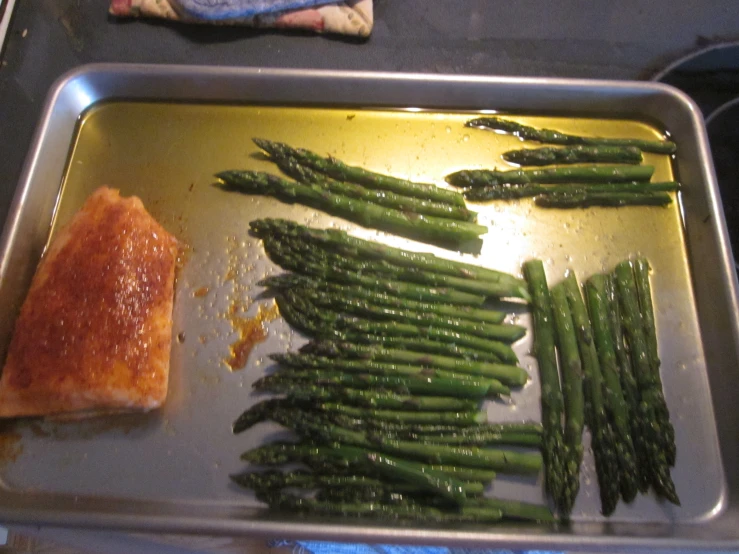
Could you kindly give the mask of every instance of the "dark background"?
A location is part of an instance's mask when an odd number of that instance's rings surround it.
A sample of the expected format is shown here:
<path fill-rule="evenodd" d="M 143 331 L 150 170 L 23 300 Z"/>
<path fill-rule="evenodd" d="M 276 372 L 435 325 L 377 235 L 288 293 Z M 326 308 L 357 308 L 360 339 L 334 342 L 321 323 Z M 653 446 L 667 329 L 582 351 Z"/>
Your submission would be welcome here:
<path fill-rule="evenodd" d="M 375 0 L 375 28 L 369 40 L 314 36 L 302 33 L 257 32 L 245 29 L 203 27 L 144 21 L 117 21 L 107 15 L 107 0 L 18 0 L 0 65 L 0 222 L 4 221 L 44 99 L 53 81 L 66 71 L 81 64 L 93 62 L 128 62 L 373 70 L 464 74 L 545 76 L 622 79 L 645 79 L 675 59 L 705 44 L 739 39 L 739 5 L 736 0 L 543 0 Z"/>

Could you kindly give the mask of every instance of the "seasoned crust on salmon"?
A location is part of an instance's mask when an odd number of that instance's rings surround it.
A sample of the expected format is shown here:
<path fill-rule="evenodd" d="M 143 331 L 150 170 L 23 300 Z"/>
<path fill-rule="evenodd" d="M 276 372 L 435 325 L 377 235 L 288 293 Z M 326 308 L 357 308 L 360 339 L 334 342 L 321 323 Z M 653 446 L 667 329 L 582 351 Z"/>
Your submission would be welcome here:
<path fill-rule="evenodd" d="M 60 230 L 40 262 L 17 321 L 0 382 L 0 417 L 30 416 L 154 409 L 166 400 L 168 382 L 175 266 L 177 253 L 177 240 L 152 218 L 137 197 L 122 198 L 116 190 L 103 187 L 94 192 L 65 228 Z"/>

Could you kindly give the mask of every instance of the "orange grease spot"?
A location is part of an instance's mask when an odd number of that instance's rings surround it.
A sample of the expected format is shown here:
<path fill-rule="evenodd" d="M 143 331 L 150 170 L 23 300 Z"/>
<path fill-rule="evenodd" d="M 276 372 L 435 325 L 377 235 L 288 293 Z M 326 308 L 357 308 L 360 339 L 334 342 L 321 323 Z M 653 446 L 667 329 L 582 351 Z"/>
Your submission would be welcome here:
<path fill-rule="evenodd" d="M 197 289 L 193 292 L 193 296 L 199 298 L 201 298 L 207 295 L 209 291 L 208 287 L 203 286 Z"/>
<path fill-rule="evenodd" d="M 21 435 L 14 432 L 10 432 L 6 433 L 0 434 L 0 466 L 15 462 L 24 449 L 21 443 Z"/>
<path fill-rule="evenodd" d="M 277 305 L 273 303 L 270 307 L 265 309 L 263 305 L 259 305 L 256 316 L 249 318 L 238 317 L 239 306 L 234 302 L 229 309 L 227 317 L 232 326 L 239 334 L 239 339 L 230 346 L 230 357 L 225 361 L 232 371 L 243 369 L 254 346 L 267 338 L 267 331 L 264 324 L 275 319 L 279 316 Z"/>

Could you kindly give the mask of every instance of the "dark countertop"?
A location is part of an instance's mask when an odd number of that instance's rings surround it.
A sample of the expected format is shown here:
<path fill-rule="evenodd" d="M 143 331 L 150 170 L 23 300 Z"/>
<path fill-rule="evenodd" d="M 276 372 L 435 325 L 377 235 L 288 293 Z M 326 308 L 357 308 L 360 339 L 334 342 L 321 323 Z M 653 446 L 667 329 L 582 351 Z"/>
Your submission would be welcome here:
<path fill-rule="evenodd" d="M 629 79 L 647 78 L 666 63 L 707 42 L 738 39 L 736 0 L 651 0 L 565 0 L 555 3 L 545 0 L 519 0 L 510 3 L 485 0 L 375 0 L 375 27 L 370 39 L 363 41 L 296 33 L 258 32 L 245 29 L 199 27 L 155 22 L 117 21 L 107 15 L 107 0 L 26 0 L 17 3 L 0 68 L 0 221 L 4 221 L 43 102 L 52 82 L 72 67 L 91 62 L 122 62 L 377 70 L 388 71 Z"/>

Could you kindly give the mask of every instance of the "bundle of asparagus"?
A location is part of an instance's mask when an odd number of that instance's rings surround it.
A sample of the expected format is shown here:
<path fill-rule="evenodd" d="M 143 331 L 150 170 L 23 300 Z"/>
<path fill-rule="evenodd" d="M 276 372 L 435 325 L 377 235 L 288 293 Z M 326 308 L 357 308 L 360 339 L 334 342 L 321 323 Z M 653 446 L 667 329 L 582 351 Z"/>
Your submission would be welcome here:
<path fill-rule="evenodd" d="M 286 202 L 303 204 L 349 220 L 364 226 L 389 232 L 424 242 L 471 252 L 478 252 L 481 246 L 480 235 L 487 233 L 487 227 L 476 224 L 476 214 L 467 209 L 462 194 L 433 185 L 408 181 L 347 165 L 334 158 L 325 158 L 307 150 L 293 148 L 285 144 L 261 139 L 254 139 L 255 143 L 270 155 L 271 159 L 287 174 L 297 179 L 293 182 L 264 172 L 232 170 L 220 172 L 215 176 L 228 188 L 247 193 L 274 196 Z"/>
<path fill-rule="evenodd" d="M 465 126 L 490 129 L 513 134 L 522 139 L 567 146 L 560 148 L 545 148 L 513 150 L 503 153 L 503 160 L 523 166 L 538 166 L 592 163 L 597 165 L 540 169 L 519 169 L 506 171 L 490 170 L 463 170 L 447 175 L 446 180 L 453 185 L 463 188 L 465 198 L 472 201 L 505 200 L 534 197 L 536 205 L 549 208 L 568 208 L 598 206 L 617 207 L 631 205 L 664 206 L 672 202 L 669 192 L 679 191 L 680 185 L 676 182 L 649 183 L 655 167 L 641 164 L 643 152 L 670 154 L 675 152 L 675 144 L 668 141 L 654 141 L 634 139 L 616 139 L 570 135 L 547 129 L 538 129 L 509 120 L 496 117 L 484 117 L 468 121 Z M 628 165 L 600 165 L 596 164 L 632 164 Z"/>
<path fill-rule="evenodd" d="M 522 139 L 544 143 L 564 145 L 586 145 L 600 147 L 632 147 L 644 152 L 663 154 L 673 154 L 676 150 L 675 142 L 668 141 L 656 141 L 627 138 L 616 138 L 590 137 L 567 134 L 548 129 L 539 129 L 521 124 L 507 119 L 496 117 L 482 117 L 470 120 L 464 125 L 468 127 L 490 129 L 512 134 Z"/>
<path fill-rule="evenodd" d="M 584 300 L 574 273 L 569 272 L 564 280 L 548 291 L 542 263 L 536 259 L 525 264 L 525 273 L 531 287 L 533 300 L 535 352 L 538 359 L 542 390 L 543 446 L 547 490 L 564 517 L 570 513 L 579 489 L 579 471 L 582 458 L 581 436 L 585 420 L 591 432 L 603 514 L 608 515 L 614 511 L 620 497 L 630 503 L 639 491 L 646 492 L 651 484 L 659 496 L 675 504 L 680 503 L 668 469 L 674 465 L 676 454 L 673 430 L 661 385 L 655 325 L 649 280 L 649 265 L 645 259 L 619 263 L 613 275 L 595 275 L 586 282 Z M 556 354 L 560 359 L 561 379 L 557 372 Z"/>
<path fill-rule="evenodd" d="M 280 369 L 254 382 L 255 390 L 283 395 L 254 405 L 235 420 L 233 431 L 239 433 L 262 421 L 272 420 L 293 430 L 302 442 L 270 444 L 245 453 L 243 460 L 268 466 L 297 461 L 307 464 L 312 470 L 287 473 L 242 473 L 231 477 L 237 484 L 257 490 L 257 496 L 275 509 L 428 521 L 496 521 L 505 517 L 553 521 L 547 507 L 483 498 L 481 493 L 497 472 L 537 474 L 543 462 L 539 452 L 500 449 L 505 446 L 539 449 L 542 426 L 532 423 L 489 424 L 480 406 L 485 399 L 506 395 L 529 380 L 526 371 L 519 367 L 511 343 L 524 336 L 525 328 L 504 322 L 505 313 L 484 307 L 486 297 L 530 298 L 525 281 L 510 275 L 421 253 L 413 253 L 352 237 L 341 231 L 312 229 L 285 220 L 252 221 L 252 231 L 263 240 L 269 258 L 293 272 L 265 279 L 260 284 L 273 291 L 284 319 L 313 339 L 299 351 L 271 355 Z M 286 488 L 319 490 L 315 498 L 285 493 Z"/>

